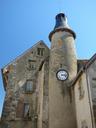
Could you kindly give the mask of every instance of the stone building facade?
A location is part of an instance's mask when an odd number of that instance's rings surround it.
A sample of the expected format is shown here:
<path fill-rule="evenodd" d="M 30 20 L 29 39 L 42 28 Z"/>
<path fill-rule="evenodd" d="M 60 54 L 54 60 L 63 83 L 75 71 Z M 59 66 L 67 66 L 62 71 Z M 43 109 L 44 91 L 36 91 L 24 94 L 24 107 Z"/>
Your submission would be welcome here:
<path fill-rule="evenodd" d="M 75 42 L 76 35 L 74 31 L 69 27 L 65 14 L 61 13 L 56 16 L 56 24 L 53 30 L 49 35 L 49 39 L 51 43 L 51 48 L 49 49 L 43 41 L 40 41 L 33 46 L 20 56 L 18 57 L 3 68 L 2 69 L 2 75 L 4 87 L 6 93 L 4 102 L 0 124 L 0 128 L 59 128 L 96 128 L 96 53 L 92 58 L 88 60 L 78 60 L 76 56 Z"/>

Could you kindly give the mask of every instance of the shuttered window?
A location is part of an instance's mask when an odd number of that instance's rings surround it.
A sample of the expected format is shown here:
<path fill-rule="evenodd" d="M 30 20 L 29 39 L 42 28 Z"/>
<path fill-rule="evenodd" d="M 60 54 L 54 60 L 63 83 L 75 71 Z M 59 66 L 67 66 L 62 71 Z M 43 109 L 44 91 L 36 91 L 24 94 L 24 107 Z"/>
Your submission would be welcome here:
<path fill-rule="evenodd" d="M 24 105 L 24 101 L 23 100 L 19 100 L 17 104 L 16 113 L 16 117 L 19 118 L 23 118 Z"/>

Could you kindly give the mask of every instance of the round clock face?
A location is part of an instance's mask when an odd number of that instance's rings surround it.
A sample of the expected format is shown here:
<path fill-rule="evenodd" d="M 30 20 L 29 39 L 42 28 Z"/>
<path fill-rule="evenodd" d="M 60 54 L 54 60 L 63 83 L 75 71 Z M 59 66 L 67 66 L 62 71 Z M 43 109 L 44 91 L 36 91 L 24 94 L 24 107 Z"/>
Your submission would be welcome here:
<path fill-rule="evenodd" d="M 68 72 L 66 70 L 62 69 L 58 70 L 60 71 L 57 71 L 56 75 L 58 80 L 65 81 L 68 77 Z"/>

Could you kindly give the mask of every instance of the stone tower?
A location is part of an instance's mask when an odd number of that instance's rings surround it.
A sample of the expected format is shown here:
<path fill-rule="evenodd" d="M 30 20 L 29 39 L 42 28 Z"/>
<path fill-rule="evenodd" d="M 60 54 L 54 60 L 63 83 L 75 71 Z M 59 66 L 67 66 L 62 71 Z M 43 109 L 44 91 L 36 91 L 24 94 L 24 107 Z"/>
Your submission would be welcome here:
<path fill-rule="evenodd" d="M 56 24 L 54 30 L 49 34 L 49 38 L 51 42 L 50 56 L 50 60 L 49 77 L 49 128 L 76 128 L 74 105 L 74 94 L 70 88 L 72 80 L 74 79 L 77 73 L 77 61 L 76 57 L 74 44 L 74 40 L 76 36 L 73 30 L 71 30 L 67 23 L 67 19 L 65 15 L 66 14 L 61 13 L 56 16 Z M 73 99 L 71 99 L 72 97 L 73 94 Z"/>
<path fill-rule="evenodd" d="M 2 68 L 2 75 L 5 92 L 5 96 L 0 123 L 0 128 L 96 128 L 96 53 L 92 58 L 88 60 L 78 60 L 76 57 L 74 39 L 75 41 L 76 36 L 74 32 L 67 23 L 67 19 L 65 14 L 61 13 L 56 16 L 56 24 L 53 31 L 49 35 L 49 39 L 51 42 L 51 46 L 50 50 L 42 40 L 37 43 L 21 55 Z"/>

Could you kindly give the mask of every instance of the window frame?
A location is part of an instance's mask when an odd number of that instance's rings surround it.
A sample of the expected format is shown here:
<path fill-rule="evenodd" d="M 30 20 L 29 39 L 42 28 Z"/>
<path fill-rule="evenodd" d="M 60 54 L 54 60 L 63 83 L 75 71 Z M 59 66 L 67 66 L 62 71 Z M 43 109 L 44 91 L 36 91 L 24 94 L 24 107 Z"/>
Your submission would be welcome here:
<path fill-rule="evenodd" d="M 28 69 L 31 70 L 35 70 L 36 68 L 36 60 L 33 60 L 29 59 L 28 62 Z"/>
<path fill-rule="evenodd" d="M 44 56 L 44 54 L 45 48 L 38 47 L 37 50 L 37 55 L 40 56 Z"/>
<path fill-rule="evenodd" d="M 27 102 L 24 103 L 24 107 L 23 116 L 24 120 L 31 120 L 32 119 L 31 108 L 30 104 L 31 106 L 31 104 Z M 26 109 L 27 109 L 27 110 L 26 111 Z"/>
<path fill-rule="evenodd" d="M 32 93 L 33 91 L 35 89 L 33 88 L 33 80 L 32 79 L 28 79 L 25 84 L 25 93 Z M 28 82 L 31 82 L 31 83 Z M 32 84 L 31 83 L 32 83 Z M 31 87 L 30 86 L 31 86 Z"/>

